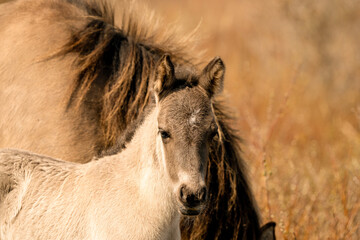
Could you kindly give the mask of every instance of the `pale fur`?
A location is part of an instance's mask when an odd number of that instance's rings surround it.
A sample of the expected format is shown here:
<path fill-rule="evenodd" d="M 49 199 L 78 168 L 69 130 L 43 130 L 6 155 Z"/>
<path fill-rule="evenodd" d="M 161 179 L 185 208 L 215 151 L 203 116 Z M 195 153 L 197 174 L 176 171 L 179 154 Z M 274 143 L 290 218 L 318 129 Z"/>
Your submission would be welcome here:
<path fill-rule="evenodd" d="M 56 49 L 60 49 L 66 41 L 70 38 L 71 34 L 68 27 L 81 28 L 85 22 L 73 17 L 85 15 L 82 11 L 72 5 L 53 1 L 51 6 L 51 1 L 16 1 L 0 5 L 0 50 L 1 54 L 0 63 L 0 111 L 2 115 L 0 119 L 0 147 L 9 147 L 25 149 L 62 159 L 82 162 L 87 161 L 95 155 L 96 134 L 90 120 L 84 118 L 82 123 L 77 122 L 81 113 L 65 111 L 75 76 L 75 68 L 72 64 L 76 56 L 67 56 L 60 59 L 51 59 L 46 61 L 42 60 Z M 29 136 L 39 141 L 30 141 L 24 136 Z M 44 141 L 42 136 L 51 136 Z M 84 149 L 84 145 L 91 146 Z M 40 11 L 42 14 L 33 14 Z M 49 19 L 58 19 L 50 22 Z"/>
<path fill-rule="evenodd" d="M 0 150 L 0 173 L 3 180 L 7 175 L 13 182 L 13 189 L 0 204 L 0 219 L 1 239 L 136 239 L 180 239 L 180 231 L 179 227 L 180 215 L 176 207 L 176 200 L 162 162 L 162 156 L 161 151 L 157 146 L 161 145 L 161 139 L 157 133 L 156 117 L 157 113 L 156 108 L 146 118 L 129 145 L 123 152 L 81 165 L 62 161 L 17 150 Z"/>

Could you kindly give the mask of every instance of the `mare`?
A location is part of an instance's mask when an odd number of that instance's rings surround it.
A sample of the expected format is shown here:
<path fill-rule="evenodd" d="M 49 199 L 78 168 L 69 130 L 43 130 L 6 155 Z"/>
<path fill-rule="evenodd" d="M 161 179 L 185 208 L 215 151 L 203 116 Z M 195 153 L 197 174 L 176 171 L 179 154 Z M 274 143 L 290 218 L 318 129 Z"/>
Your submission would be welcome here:
<path fill-rule="evenodd" d="M 141 121 L 142 112 L 151 107 L 151 77 L 155 71 L 155 64 L 165 53 L 170 55 L 178 75 L 182 74 L 182 69 L 198 69 L 197 51 L 193 50 L 194 42 L 186 34 L 170 33 L 169 28 L 162 27 L 152 13 L 145 9 L 138 10 L 135 1 L 113 5 L 105 1 L 81 0 L 18 0 L 0 4 L 0 147 L 21 149 L 69 161 L 85 163 L 90 161 L 94 158 L 117 153 L 131 140 Z M 195 217 L 182 217 L 181 222 L 182 239 L 259 239 L 261 232 L 260 225 L 261 219 L 246 176 L 245 162 L 241 157 L 239 134 L 231 128 L 231 118 L 219 100 L 213 99 L 213 109 L 219 130 L 219 135 L 210 144 L 207 165 L 206 184 L 208 188 L 210 207 Z"/>

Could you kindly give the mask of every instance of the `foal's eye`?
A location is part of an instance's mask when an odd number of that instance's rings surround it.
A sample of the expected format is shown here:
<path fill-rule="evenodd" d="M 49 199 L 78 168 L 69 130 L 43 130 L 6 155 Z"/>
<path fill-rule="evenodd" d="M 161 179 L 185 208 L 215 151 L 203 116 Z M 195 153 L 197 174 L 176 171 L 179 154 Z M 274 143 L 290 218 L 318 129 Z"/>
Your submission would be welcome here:
<path fill-rule="evenodd" d="M 161 129 L 160 128 L 159 132 L 163 140 L 169 139 L 170 138 L 170 134 L 168 132 Z"/>

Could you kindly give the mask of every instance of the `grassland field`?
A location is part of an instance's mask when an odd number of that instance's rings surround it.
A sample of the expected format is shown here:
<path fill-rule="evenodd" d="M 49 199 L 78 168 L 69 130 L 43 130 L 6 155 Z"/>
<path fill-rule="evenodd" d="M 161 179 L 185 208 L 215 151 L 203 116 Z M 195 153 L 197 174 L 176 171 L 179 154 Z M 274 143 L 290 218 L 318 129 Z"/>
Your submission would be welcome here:
<path fill-rule="evenodd" d="M 187 32 L 199 24 L 198 33 L 201 39 L 200 50 L 207 50 L 206 56 L 210 58 L 218 55 L 223 58 L 227 68 L 225 83 L 225 100 L 235 113 L 237 120 L 233 123 L 244 140 L 242 147 L 249 171 L 250 180 L 264 221 L 277 221 L 277 239 L 360 239 L 360 2 L 355 0 L 294 0 L 263 1 L 259 0 L 231 0 L 223 1 L 209 0 L 161 1 L 148 1 L 166 20 L 179 22 Z"/>
<path fill-rule="evenodd" d="M 249 178 L 264 222 L 273 221 L 277 222 L 276 235 L 280 239 L 360 239 L 360 0 L 279 0 L 275 1 L 247 0 L 194 0 L 148 0 L 147 4 L 163 17 L 166 22 L 177 22 L 187 33 L 198 26 L 197 33 L 200 39 L 197 49 L 206 51 L 204 59 L 208 60 L 215 56 L 221 56 L 226 65 L 225 93 L 223 99 L 232 110 L 236 118 L 233 124 L 244 140 L 242 145 L 243 155 L 248 166 Z"/>

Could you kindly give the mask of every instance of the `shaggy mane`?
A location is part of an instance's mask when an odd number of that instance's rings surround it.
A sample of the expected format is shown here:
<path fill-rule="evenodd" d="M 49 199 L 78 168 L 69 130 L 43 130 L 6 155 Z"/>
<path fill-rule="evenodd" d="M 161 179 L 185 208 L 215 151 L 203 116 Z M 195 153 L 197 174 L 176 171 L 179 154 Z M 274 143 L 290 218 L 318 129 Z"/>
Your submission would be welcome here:
<path fill-rule="evenodd" d="M 78 109 L 83 102 L 93 103 L 93 108 L 101 109 L 100 118 L 104 133 L 105 146 L 110 146 L 115 143 L 117 137 L 126 128 L 128 124 L 142 112 L 149 101 L 149 85 L 157 60 L 165 53 L 170 55 L 175 64 L 185 66 L 198 61 L 200 54 L 190 56 L 184 49 L 189 50 L 189 45 L 194 46 L 195 40 L 194 33 L 180 38 L 166 31 L 161 34 L 153 13 L 148 11 L 141 11 L 142 17 L 137 16 L 139 13 L 134 2 L 130 2 L 130 11 L 123 12 L 120 22 L 116 22 L 115 15 L 116 10 L 120 11 L 120 7 L 116 8 L 112 7 L 105 1 L 100 3 L 92 2 L 73 1 L 67 1 L 85 11 L 86 23 L 85 27 L 73 32 L 70 40 L 55 56 L 77 53 L 79 56 L 76 61 L 78 71 L 77 80 L 74 84 L 68 107 L 74 106 Z M 98 95 L 97 91 L 102 91 L 102 97 L 91 97 Z M 143 24 L 147 22 L 153 24 Z M 102 98 L 102 102 L 97 101 Z"/>
<path fill-rule="evenodd" d="M 103 149 L 105 154 L 112 153 L 113 149 L 124 147 L 124 142 L 129 141 L 136 126 L 136 121 L 150 103 L 151 82 L 157 60 L 165 53 L 170 55 L 175 64 L 175 68 L 193 68 L 199 63 L 200 55 L 188 46 L 194 46 L 194 34 L 179 38 L 180 34 L 172 34 L 165 30 L 158 27 L 159 21 L 155 20 L 154 13 L 144 10 L 140 11 L 134 1 L 130 2 L 123 12 L 120 7 L 114 7 L 105 2 L 97 3 L 90 1 L 68 0 L 69 3 L 75 5 L 84 12 L 86 22 L 83 28 L 73 30 L 71 38 L 55 56 L 61 56 L 74 53 L 78 55 L 75 61 L 77 76 L 68 105 L 68 110 L 73 108 L 85 112 L 96 112 L 103 134 Z M 214 108 L 215 114 L 218 120 L 221 138 L 211 144 L 207 181 L 209 188 L 210 207 L 198 217 L 193 218 L 183 217 L 181 226 L 183 239 L 256 239 L 260 236 L 259 218 L 256 205 L 246 178 L 244 162 L 240 155 L 239 140 L 237 133 L 230 127 L 229 116 L 223 112 L 224 107 L 218 102 L 214 102 Z M 120 19 L 115 18 L 120 15 Z"/>

